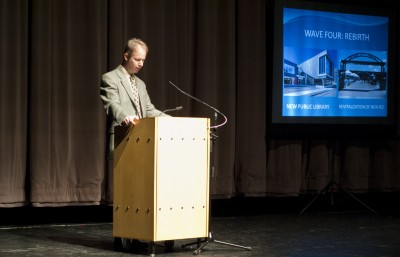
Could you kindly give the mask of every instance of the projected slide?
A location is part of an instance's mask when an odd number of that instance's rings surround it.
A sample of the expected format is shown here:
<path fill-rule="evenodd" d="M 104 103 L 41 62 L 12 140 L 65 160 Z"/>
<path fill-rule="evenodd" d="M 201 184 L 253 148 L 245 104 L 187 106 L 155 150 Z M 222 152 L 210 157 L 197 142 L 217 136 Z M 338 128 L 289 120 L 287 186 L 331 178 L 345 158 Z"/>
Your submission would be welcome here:
<path fill-rule="evenodd" d="M 282 98 L 282 116 L 293 117 L 386 117 L 388 113 L 387 89 L 388 63 L 388 17 L 328 12 L 289 8 L 283 8 L 283 61 Z"/>

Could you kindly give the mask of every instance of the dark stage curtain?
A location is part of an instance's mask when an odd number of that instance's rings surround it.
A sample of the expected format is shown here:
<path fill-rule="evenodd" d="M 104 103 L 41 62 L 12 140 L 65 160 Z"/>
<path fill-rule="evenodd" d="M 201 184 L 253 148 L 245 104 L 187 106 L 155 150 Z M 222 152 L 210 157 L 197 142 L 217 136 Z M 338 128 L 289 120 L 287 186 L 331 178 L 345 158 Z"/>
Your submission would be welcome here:
<path fill-rule="evenodd" d="M 213 123 L 223 122 L 220 114 L 215 121 L 214 111 L 183 95 L 170 85 L 171 81 L 187 92 L 217 108 L 228 117 L 228 123 L 216 131 L 218 137 L 215 147 L 215 175 L 212 179 L 211 194 L 216 198 L 239 196 L 291 196 L 320 190 L 332 179 L 353 192 L 382 191 L 397 192 L 400 188 L 400 145 L 398 141 L 288 140 L 269 140 L 267 127 L 268 91 L 270 86 L 272 41 L 274 33 L 271 28 L 273 0 L 41 0 L 1 0 L 0 5 L 0 82 L 1 100 L 0 119 L 0 207 L 12 207 L 30 204 L 37 206 L 91 205 L 112 202 L 112 165 L 105 160 L 105 116 L 99 96 L 100 75 L 114 68 L 121 62 L 123 47 L 128 38 L 138 37 L 147 42 L 150 49 L 144 69 L 138 74 L 146 83 L 153 102 L 160 111 L 182 105 L 185 109 L 172 115 L 194 117 L 210 117 Z"/>
<path fill-rule="evenodd" d="M 74 204 L 98 204 L 101 200 L 102 192 L 107 189 L 102 187 L 105 180 L 104 165 L 104 117 L 99 98 L 99 75 L 106 70 L 107 54 L 107 1 L 57 0 L 30 1 L 29 40 L 30 59 L 29 64 L 29 120 L 28 143 L 30 200 L 34 206 Z"/>
<path fill-rule="evenodd" d="M 28 144 L 27 136 L 28 130 L 28 61 L 28 6 L 27 1 L 21 0 L 6 0 L 0 2 L 0 107 L 0 183 L 0 207 L 5 206 L 19 206 L 24 205 L 27 200 L 26 195 L 26 191 L 29 185 L 25 184 L 26 172 L 28 168 L 26 152 Z"/>

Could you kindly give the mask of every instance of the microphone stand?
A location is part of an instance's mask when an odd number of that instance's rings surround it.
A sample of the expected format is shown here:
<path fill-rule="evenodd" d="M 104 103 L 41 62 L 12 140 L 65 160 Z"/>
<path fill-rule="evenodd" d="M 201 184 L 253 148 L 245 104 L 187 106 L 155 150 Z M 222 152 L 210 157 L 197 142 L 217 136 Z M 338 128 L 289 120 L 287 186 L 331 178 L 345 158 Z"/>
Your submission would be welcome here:
<path fill-rule="evenodd" d="M 211 222 L 209 218 L 209 227 L 208 237 L 202 240 L 200 239 L 193 243 L 189 243 L 181 246 L 183 247 L 181 248 L 192 245 L 197 244 L 197 249 L 192 254 L 197 255 L 201 253 L 202 249 L 210 243 L 216 243 L 220 244 L 239 248 L 251 251 L 252 249 L 251 247 L 243 246 L 226 242 L 221 241 L 214 239 L 210 224 Z M 218 137 L 216 134 L 217 128 L 217 126 L 213 126 L 210 130 L 210 143 L 211 141 L 210 150 L 210 168 L 211 178 L 212 178 L 214 177 L 215 173 L 215 144 Z M 214 112 L 214 120 L 215 124 L 216 124 L 218 116 L 218 112 Z M 209 217 L 211 216 L 211 196 L 208 197 L 210 197 L 209 202 Z M 211 184 L 212 179 L 210 181 Z M 211 185 L 210 186 L 212 189 Z"/>

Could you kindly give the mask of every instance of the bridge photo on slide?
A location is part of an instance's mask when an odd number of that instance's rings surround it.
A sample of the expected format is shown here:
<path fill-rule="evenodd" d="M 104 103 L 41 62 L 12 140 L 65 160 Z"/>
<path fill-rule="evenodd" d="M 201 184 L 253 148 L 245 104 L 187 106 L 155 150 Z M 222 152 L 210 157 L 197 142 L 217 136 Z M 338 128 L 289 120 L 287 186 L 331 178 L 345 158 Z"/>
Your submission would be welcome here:
<path fill-rule="evenodd" d="M 362 52 L 357 52 L 340 61 L 339 80 L 339 87 L 338 98 L 374 98 L 379 99 L 386 98 L 387 92 L 386 93 L 387 83 L 386 62 L 374 54 Z"/>

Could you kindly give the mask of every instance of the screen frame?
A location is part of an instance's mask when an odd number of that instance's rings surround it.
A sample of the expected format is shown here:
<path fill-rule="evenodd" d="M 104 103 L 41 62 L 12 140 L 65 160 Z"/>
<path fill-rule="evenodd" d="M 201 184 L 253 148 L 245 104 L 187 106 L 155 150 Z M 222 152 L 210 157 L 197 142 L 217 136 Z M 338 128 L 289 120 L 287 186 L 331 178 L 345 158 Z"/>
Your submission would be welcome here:
<path fill-rule="evenodd" d="M 395 132 L 396 122 L 395 118 L 398 87 L 397 62 L 398 32 L 395 9 L 383 4 L 378 8 L 370 6 L 352 3 L 353 4 L 341 3 L 320 2 L 309 0 L 282 0 L 275 1 L 273 9 L 273 30 L 274 34 L 272 52 L 272 75 L 271 86 L 268 91 L 270 95 L 269 107 L 268 105 L 269 136 L 273 138 L 381 138 L 387 138 L 395 136 Z M 387 75 L 387 117 L 363 117 L 337 116 L 333 117 L 307 116 L 283 116 L 282 111 L 283 99 L 282 101 L 283 81 L 283 12 L 284 8 L 290 8 L 329 12 L 388 17 L 388 44 Z"/>

